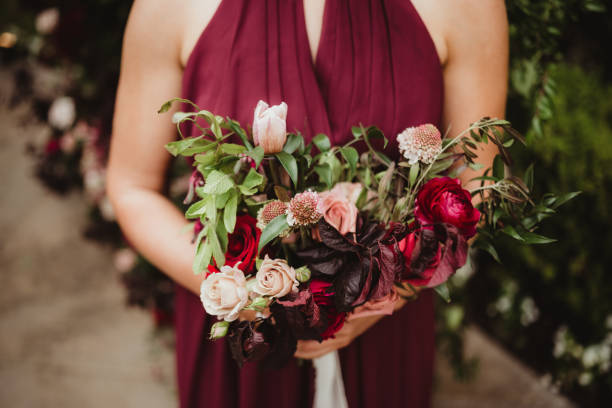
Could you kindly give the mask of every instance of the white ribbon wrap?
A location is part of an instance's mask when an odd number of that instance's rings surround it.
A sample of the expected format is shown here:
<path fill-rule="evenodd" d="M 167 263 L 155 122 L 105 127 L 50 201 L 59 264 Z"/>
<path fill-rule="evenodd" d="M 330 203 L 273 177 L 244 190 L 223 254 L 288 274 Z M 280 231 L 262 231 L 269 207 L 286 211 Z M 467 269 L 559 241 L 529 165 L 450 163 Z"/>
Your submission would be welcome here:
<path fill-rule="evenodd" d="M 315 391 L 314 395 L 313 408 L 348 408 L 342 375 L 339 356 L 337 350 L 317 358 L 313 359 L 313 364 L 315 371 Z"/>

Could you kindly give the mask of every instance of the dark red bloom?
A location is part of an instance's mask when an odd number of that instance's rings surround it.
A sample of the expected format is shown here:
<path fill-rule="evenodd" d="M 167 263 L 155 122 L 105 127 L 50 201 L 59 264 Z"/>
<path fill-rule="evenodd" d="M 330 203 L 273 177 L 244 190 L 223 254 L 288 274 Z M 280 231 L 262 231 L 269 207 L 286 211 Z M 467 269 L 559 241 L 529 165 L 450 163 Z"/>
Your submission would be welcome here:
<path fill-rule="evenodd" d="M 48 141 L 45 147 L 45 154 L 50 155 L 51 155 L 59 151 L 60 149 L 59 139 L 54 138 Z"/>
<path fill-rule="evenodd" d="M 417 287 L 435 287 L 447 281 L 458 269 L 464 265 L 467 259 L 467 252 L 468 246 L 465 238 L 454 225 L 446 224 L 437 224 L 431 229 L 422 229 L 409 235 L 398 244 L 404 256 L 405 262 L 405 270 L 401 280 Z"/>
<path fill-rule="evenodd" d="M 237 215 L 235 228 L 233 233 L 229 235 L 226 256 L 225 265 L 233 266 L 240 262 L 238 268 L 247 273 L 251 272 L 254 266 L 261 232 L 256 226 L 257 222 L 255 218 L 247 214 Z"/>
<path fill-rule="evenodd" d="M 335 334 L 343 327 L 347 313 L 338 312 L 334 304 L 334 292 L 331 291 L 332 283 L 317 279 L 312 279 L 309 287 L 315 302 L 321 309 L 322 313 L 325 313 L 327 317 L 327 327 L 324 331 L 321 336 L 323 340 L 334 337 Z"/>
<path fill-rule="evenodd" d="M 449 177 L 433 178 L 423 186 L 418 193 L 415 203 L 415 216 L 422 226 L 429 228 L 431 224 L 442 223 L 450 224 L 458 228 L 461 234 L 468 238 L 473 237 L 476 233 L 476 226 L 480 218 L 480 212 L 474 208 L 471 202 L 471 196 L 469 192 L 461 187 L 461 183 L 459 179 L 454 179 Z"/>

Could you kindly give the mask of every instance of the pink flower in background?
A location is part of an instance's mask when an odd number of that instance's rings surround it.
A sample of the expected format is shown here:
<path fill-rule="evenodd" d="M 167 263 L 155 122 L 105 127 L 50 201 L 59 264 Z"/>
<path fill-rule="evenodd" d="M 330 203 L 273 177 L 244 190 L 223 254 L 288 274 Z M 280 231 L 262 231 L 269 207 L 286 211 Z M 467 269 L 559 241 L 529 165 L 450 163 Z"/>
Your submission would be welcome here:
<path fill-rule="evenodd" d="M 325 221 L 334 227 L 343 235 L 344 235 L 350 232 L 354 233 L 356 230 L 356 224 L 358 212 L 357 207 L 342 194 L 340 189 L 324 192 L 320 194 L 321 201 L 319 207 L 320 210 L 323 214 Z"/>
<path fill-rule="evenodd" d="M 254 143 L 261 146 L 266 154 L 278 153 L 282 150 L 287 138 L 286 129 L 287 105 L 284 101 L 281 104 L 270 107 L 266 102 L 260 100 L 255 109 L 253 122 L 252 126 Z"/>
<path fill-rule="evenodd" d="M 397 136 L 400 151 L 403 155 L 408 160 L 411 165 L 420 161 L 427 164 L 432 163 L 437 155 L 441 152 L 442 144 L 442 139 L 439 131 L 433 124 L 425 124 L 417 127 L 410 127 L 406 129 Z"/>

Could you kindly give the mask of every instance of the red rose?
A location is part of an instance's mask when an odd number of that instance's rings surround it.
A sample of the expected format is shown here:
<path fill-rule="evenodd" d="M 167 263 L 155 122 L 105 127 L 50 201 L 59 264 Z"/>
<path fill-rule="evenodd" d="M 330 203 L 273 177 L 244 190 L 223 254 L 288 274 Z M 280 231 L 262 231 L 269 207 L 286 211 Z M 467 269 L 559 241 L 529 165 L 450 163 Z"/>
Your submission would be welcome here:
<path fill-rule="evenodd" d="M 243 214 L 237 216 L 234 232 L 228 236 L 228 245 L 226 255 L 225 265 L 234 266 L 239 262 L 241 262 L 238 268 L 247 273 L 251 272 L 254 266 L 261 232 L 256 226 L 257 222 L 255 218 L 247 214 Z"/>
<path fill-rule="evenodd" d="M 421 255 L 421 245 L 415 250 L 419 239 L 417 233 L 413 232 L 398 243 L 400 251 L 401 251 L 404 257 L 406 265 L 406 275 L 410 277 L 404 280 L 404 281 L 416 287 L 429 287 L 429 284 L 440 262 L 441 253 L 441 249 L 438 245 L 435 255 L 429 260 L 421 273 L 417 275 L 411 269 L 411 264 L 413 260 Z"/>
<path fill-rule="evenodd" d="M 474 208 L 471 202 L 471 196 L 469 192 L 461 187 L 460 180 L 447 177 L 433 178 L 423 186 L 418 193 L 415 203 L 415 217 L 423 226 L 427 226 L 428 224 L 445 223 L 455 226 L 466 238 L 470 238 L 476 234 L 476 226 L 480 218 L 480 212 Z"/>
<path fill-rule="evenodd" d="M 334 293 L 328 290 L 332 285 L 332 283 L 316 279 L 312 279 L 309 287 L 315 302 L 327 316 L 327 327 L 321 336 L 323 340 L 334 337 L 334 336 L 343 326 L 347 314 L 338 312 L 334 305 L 333 297 Z"/>

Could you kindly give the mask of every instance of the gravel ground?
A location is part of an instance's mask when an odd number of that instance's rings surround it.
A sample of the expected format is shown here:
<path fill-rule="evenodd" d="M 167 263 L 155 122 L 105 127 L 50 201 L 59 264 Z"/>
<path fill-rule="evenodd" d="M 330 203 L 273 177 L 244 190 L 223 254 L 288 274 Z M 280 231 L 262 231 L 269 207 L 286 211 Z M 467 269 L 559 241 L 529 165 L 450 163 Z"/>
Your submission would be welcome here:
<path fill-rule="evenodd" d="M 47 128 L 36 124 L 21 125 L 18 120 L 26 111 L 26 106 L 9 111 L 1 95 L 7 95 L 10 82 L 7 72 L 0 72 L 0 183 L 3 193 L 0 200 L 0 279 L 0 406 L 16 408 L 79 407 L 176 407 L 173 355 L 154 335 L 150 317 L 143 312 L 125 307 L 123 289 L 113 268 L 110 250 L 83 239 L 81 234 L 87 208 L 79 194 L 59 197 L 45 190 L 33 177 L 32 160 L 25 155 L 26 142 L 44 138 Z M 470 328 L 467 339 L 468 354 L 480 356 L 480 371 L 475 381 L 465 384 L 454 381 L 446 363 L 438 362 L 436 391 L 434 402 L 435 408 L 486 407 L 572 407 L 568 401 L 546 390 L 535 375 L 475 328 Z"/>

